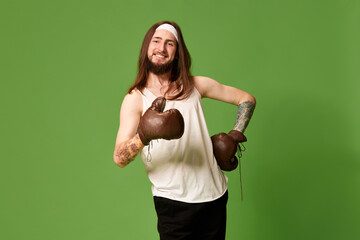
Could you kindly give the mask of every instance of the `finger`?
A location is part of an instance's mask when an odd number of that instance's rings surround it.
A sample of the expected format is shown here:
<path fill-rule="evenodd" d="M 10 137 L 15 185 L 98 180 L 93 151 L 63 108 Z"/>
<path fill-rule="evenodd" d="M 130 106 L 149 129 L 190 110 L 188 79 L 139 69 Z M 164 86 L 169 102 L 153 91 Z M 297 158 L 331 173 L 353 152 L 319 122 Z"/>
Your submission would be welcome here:
<path fill-rule="evenodd" d="M 152 104 L 150 108 L 150 109 L 154 110 L 158 112 L 162 112 L 164 109 L 166 104 L 166 100 L 165 97 L 159 97 L 155 99 Z"/>

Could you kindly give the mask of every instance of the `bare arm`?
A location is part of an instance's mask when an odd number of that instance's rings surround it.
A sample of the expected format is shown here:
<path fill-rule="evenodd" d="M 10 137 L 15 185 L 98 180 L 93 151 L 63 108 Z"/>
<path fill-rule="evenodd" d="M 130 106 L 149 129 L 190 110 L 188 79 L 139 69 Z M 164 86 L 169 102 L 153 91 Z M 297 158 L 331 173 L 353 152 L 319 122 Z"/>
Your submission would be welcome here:
<path fill-rule="evenodd" d="M 135 159 L 144 146 L 139 137 L 136 133 L 139 122 L 141 117 L 142 111 L 142 101 L 141 97 L 138 93 L 134 92 L 131 94 L 126 95 L 124 99 L 121 107 L 120 116 L 120 124 L 117 136 L 116 141 L 113 157 L 115 164 L 122 168 L 126 166 Z"/>
<path fill-rule="evenodd" d="M 256 103 L 255 98 L 250 94 L 242 90 L 229 86 L 223 85 L 216 81 L 210 78 L 198 76 L 194 77 L 195 86 L 200 93 L 202 97 L 205 97 L 233 104 L 238 106 L 237 117 L 234 129 L 239 131 L 244 132 L 250 120 L 254 110 Z"/>
<path fill-rule="evenodd" d="M 250 101 L 246 101 L 239 104 L 238 107 L 236 122 L 234 128 L 234 130 L 237 130 L 243 133 L 244 133 L 245 130 L 252 116 L 253 112 L 255 108 L 255 102 Z"/>
<path fill-rule="evenodd" d="M 134 137 L 121 143 L 115 147 L 114 154 L 113 156 L 115 164 L 122 168 L 126 166 L 136 158 L 136 157 L 143 148 L 144 146 L 140 139 L 138 134 L 137 133 Z"/>

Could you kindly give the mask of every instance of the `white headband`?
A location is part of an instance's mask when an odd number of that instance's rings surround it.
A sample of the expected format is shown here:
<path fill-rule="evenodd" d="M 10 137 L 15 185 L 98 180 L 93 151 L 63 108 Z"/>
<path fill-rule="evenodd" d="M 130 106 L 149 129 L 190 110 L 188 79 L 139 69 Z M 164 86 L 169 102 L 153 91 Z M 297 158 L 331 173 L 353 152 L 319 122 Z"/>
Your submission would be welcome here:
<path fill-rule="evenodd" d="M 178 35 L 176 30 L 175 27 L 169 24 L 165 23 L 166 24 L 163 24 L 158 27 L 157 27 L 155 31 L 162 29 L 166 30 L 172 33 L 176 39 L 178 43 Z"/>

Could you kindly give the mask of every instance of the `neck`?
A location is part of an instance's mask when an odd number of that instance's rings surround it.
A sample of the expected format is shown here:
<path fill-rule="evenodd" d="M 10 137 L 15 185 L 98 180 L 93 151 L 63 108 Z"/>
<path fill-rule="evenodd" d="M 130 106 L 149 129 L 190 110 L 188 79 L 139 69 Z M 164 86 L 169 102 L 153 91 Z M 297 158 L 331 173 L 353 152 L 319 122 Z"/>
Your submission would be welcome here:
<path fill-rule="evenodd" d="M 147 80 L 147 87 L 158 88 L 165 88 L 169 87 L 170 83 L 171 83 L 170 79 L 171 75 L 171 71 L 165 74 L 157 75 L 151 72 L 149 72 Z"/>

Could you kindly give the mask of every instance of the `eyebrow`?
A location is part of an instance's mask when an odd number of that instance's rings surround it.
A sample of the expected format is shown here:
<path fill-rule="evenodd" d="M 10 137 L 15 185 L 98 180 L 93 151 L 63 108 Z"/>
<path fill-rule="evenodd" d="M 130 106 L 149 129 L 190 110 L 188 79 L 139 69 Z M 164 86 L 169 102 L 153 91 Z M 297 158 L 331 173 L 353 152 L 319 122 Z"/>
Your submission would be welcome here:
<path fill-rule="evenodd" d="M 169 39 L 165 39 L 165 41 L 170 41 L 176 43 L 174 40 Z M 158 39 L 162 40 L 162 38 L 160 37 L 153 37 L 154 39 Z"/>

